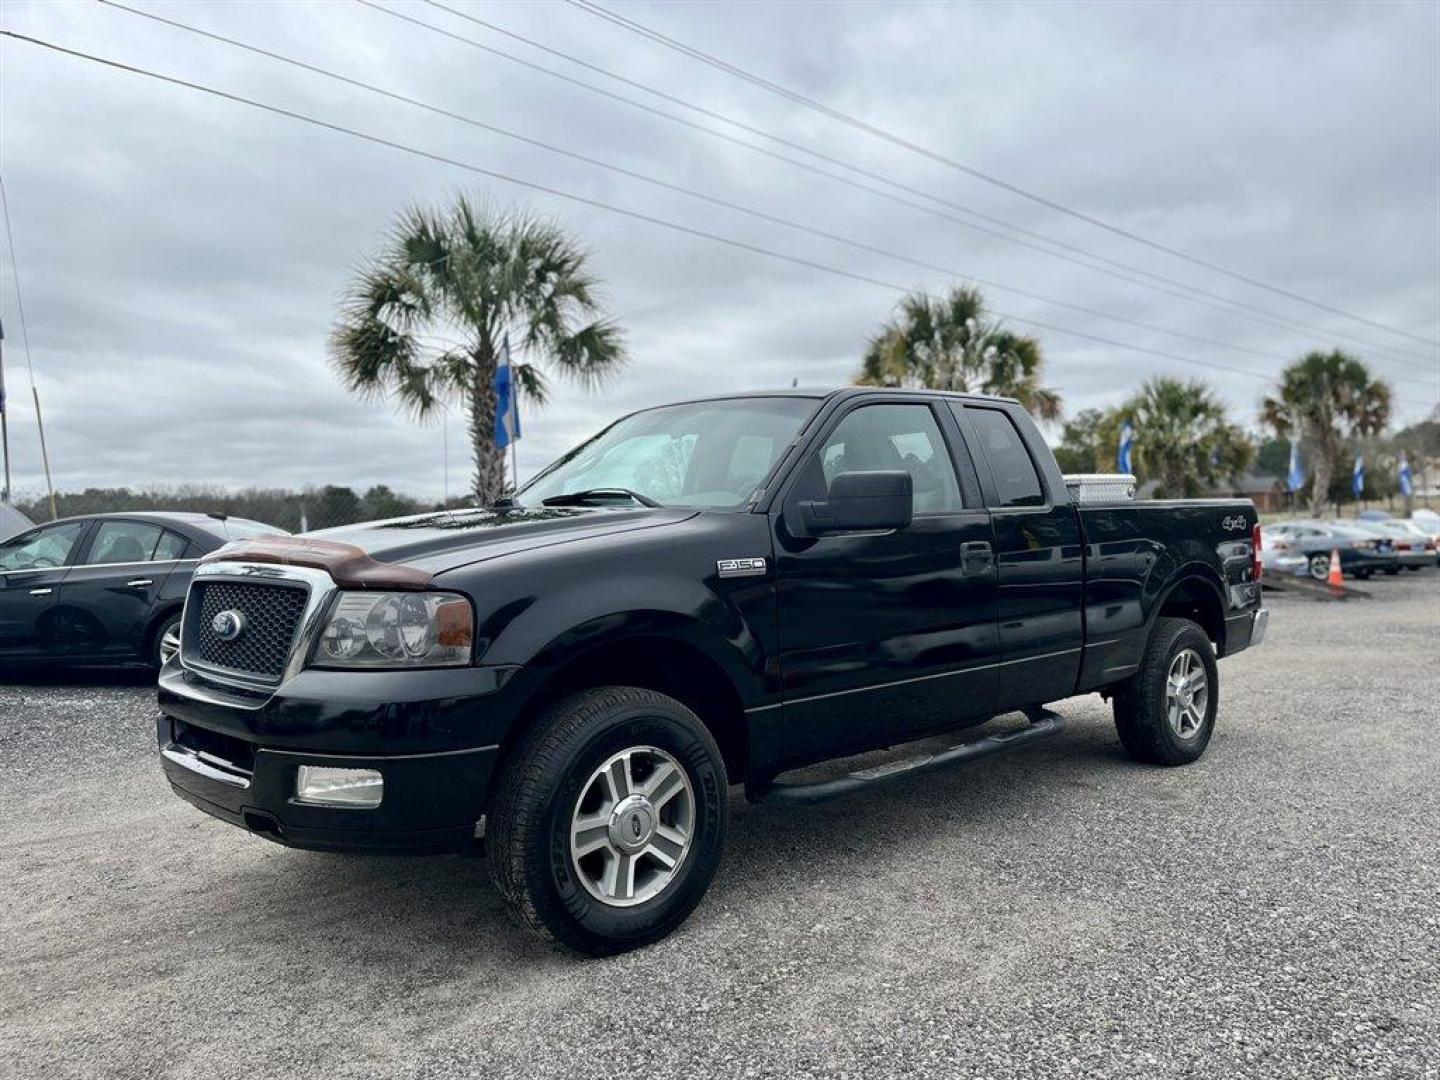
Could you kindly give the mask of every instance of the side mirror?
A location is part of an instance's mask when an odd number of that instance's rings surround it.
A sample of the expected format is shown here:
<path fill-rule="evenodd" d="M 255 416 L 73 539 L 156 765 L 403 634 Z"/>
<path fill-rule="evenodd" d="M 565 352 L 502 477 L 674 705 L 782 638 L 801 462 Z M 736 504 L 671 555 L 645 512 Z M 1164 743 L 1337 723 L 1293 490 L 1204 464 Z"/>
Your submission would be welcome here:
<path fill-rule="evenodd" d="M 800 509 L 805 526 L 810 535 L 854 531 L 881 531 L 905 528 L 911 523 L 913 512 L 913 479 L 908 471 L 842 472 L 830 482 L 827 500 L 801 502 Z"/>

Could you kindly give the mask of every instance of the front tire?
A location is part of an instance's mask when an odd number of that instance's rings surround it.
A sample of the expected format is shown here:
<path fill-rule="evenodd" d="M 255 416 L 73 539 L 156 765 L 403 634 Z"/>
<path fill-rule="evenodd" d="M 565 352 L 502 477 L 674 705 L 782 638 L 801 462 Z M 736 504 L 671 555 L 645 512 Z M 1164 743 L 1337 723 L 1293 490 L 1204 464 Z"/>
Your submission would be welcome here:
<path fill-rule="evenodd" d="M 155 629 L 151 637 L 148 660 L 151 667 L 157 671 L 179 650 L 180 640 L 181 612 L 176 612 L 163 619 Z"/>
<path fill-rule="evenodd" d="M 1186 765 L 1202 756 L 1212 735 L 1218 704 L 1218 670 L 1211 644 L 1199 626 L 1187 619 L 1161 618 L 1156 621 L 1139 671 L 1118 689 L 1113 700 L 1114 721 L 1122 744 L 1131 758 L 1144 763 L 1171 766 Z"/>
<path fill-rule="evenodd" d="M 703 898 L 719 864 L 728 817 L 728 785 L 722 756 L 711 734 L 689 708 L 665 695 L 634 687 L 606 687 L 582 692 L 553 704 L 513 749 L 501 774 L 488 812 L 486 843 L 492 878 L 512 913 L 525 928 L 593 956 L 617 953 L 657 941 L 679 926 Z"/>

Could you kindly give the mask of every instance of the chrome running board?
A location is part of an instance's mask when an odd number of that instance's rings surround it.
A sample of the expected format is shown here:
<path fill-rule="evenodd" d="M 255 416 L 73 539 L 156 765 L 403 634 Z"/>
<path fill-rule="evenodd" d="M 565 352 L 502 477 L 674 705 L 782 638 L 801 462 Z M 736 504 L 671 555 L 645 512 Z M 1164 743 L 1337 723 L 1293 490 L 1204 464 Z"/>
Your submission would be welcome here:
<path fill-rule="evenodd" d="M 809 804 L 840 797 L 902 777 L 974 761 L 1016 750 L 1061 733 L 1066 725 L 1062 716 L 1042 707 L 1023 709 L 1030 721 L 1027 727 L 1013 731 L 995 733 L 974 741 L 963 743 L 931 754 L 908 758 L 860 770 L 839 778 L 808 783 L 772 782 L 755 801 L 770 804 Z"/>

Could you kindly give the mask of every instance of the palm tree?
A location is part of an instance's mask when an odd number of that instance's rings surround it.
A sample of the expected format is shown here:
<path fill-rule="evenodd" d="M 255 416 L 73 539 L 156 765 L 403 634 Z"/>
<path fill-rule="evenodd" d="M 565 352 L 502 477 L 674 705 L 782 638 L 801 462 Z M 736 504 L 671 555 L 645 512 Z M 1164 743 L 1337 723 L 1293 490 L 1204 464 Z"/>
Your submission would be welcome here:
<path fill-rule="evenodd" d="M 980 290 L 958 285 L 942 297 L 920 292 L 907 295 L 898 303 L 895 315 L 868 344 L 856 384 L 879 386 L 905 386 L 986 393 L 1016 398 L 1036 415 L 1049 421 L 1061 415 L 1060 394 L 1039 384 L 1045 359 L 1037 340 L 1016 334 L 988 316 Z"/>
<path fill-rule="evenodd" d="M 1327 503 L 1330 483 L 1343 451 L 1345 436 L 1374 436 L 1387 425 L 1391 404 L 1391 388 L 1385 381 L 1374 378 L 1361 360 L 1338 349 L 1328 353 L 1313 351 L 1282 371 L 1277 394 L 1262 399 L 1259 418 L 1282 438 L 1302 437 L 1312 452 L 1313 477 L 1310 492 L 1310 510 L 1313 515 L 1321 515 Z"/>
<path fill-rule="evenodd" d="M 539 363 L 591 390 L 626 362 L 623 340 L 617 325 L 601 316 L 597 280 L 588 269 L 589 255 L 555 223 L 521 213 L 489 211 L 461 196 L 446 210 L 409 209 L 403 213 L 378 252 L 351 281 L 329 343 L 333 365 L 350 390 L 371 397 L 393 396 L 401 406 L 422 420 L 452 402 L 467 412 L 474 459 L 473 495 L 482 506 L 502 496 L 505 486 L 505 457 L 495 443 L 496 404 L 495 371 L 507 334 L 515 354 L 514 374 L 521 398 L 538 405 L 547 401 L 548 380 Z"/>
<path fill-rule="evenodd" d="M 1133 397 L 1106 417 L 1103 440 L 1111 462 L 1115 460 L 1121 426 L 1127 419 L 1134 425 L 1134 460 L 1140 478 L 1157 480 L 1162 497 L 1193 497 L 1208 493 L 1223 480 L 1243 472 L 1254 458 L 1255 448 L 1239 427 L 1229 422 L 1225 406 L 1204 381 L 1161 376 L 1149 379 Z"/>

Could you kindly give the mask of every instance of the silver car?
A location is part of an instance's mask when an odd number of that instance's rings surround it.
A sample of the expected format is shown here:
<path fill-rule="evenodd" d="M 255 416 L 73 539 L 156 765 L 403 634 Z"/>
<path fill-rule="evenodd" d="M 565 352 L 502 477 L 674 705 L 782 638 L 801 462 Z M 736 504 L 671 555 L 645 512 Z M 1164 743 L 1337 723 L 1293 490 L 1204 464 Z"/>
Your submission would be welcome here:
<path fill-rule="evenodd" d="M 1393 538 L 1355 527 L 1355 522 L 1340 523 L 1315 520 L 1295 520 L 1266 525 L 1262 529 L 1262 554 L 1267 551 L 1280 555 L 1299 555 L 1305 558 L 1305 573 L 1315 580 L 1324 581 L 1328 576 L 1332 553 L 1338 553 L 1342 572 L 1361 580 L 1368 578 L 1377 572 L 1398 573 L 1399 565 L 1394 553 Z"/>

